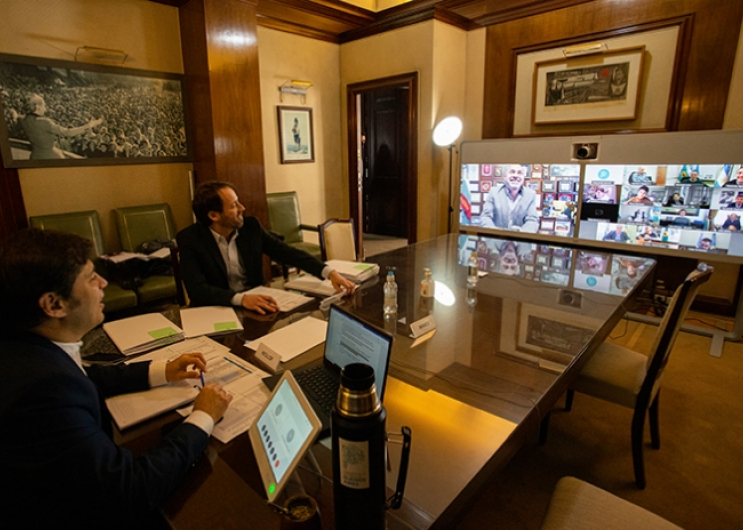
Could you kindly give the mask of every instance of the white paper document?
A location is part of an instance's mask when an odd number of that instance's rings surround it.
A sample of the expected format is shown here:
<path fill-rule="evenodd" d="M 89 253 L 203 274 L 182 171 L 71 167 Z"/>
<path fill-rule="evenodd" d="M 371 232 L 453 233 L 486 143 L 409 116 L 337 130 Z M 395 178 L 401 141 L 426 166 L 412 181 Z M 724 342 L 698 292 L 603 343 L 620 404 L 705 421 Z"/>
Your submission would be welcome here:
<path fill-rule="evenodd" d="M 233 307 L 211 306 L 180 309 L 180 313 L 182 325 L 186 337 L 189 338 L 205 335 L 213 335 L 232 332 L 242 330 L 243 327 Z"/>
<path fill-rule="evenodd" d="M 379 274 L 379 264 L 362 262 L 339 260 L 327 260 L 326 265 L 334 269 L 340 274 L 350 280 L 359 283 Z"/>
<path fill-rule="evenodd" d="M 245 347 L 256 351 L 262 342 L 280 355 L 282 362 L 286 362 L 325 341 L 327 329 L 327 322 L 311 317 L 307 317 L 253 341 L 246 342 Z"/>
<path fill-rule="evenodd" d="M 313 300 L 314 298 L 287 291 L 261 286 L 259 286 L 243 293 L 254 295 L 260 294 L 270 296 L 274 298 L 279 306 L 280 311 L 285 312 L 291 311 Z"/>
<path fill-rule="evenodd" d="M 285 283 L 284 286 L 287 289 L 292 289 L 324 296 L 330 296 L 336 293 L 335 289 L 330 280 L 322 280 L 310 275 L 304 275 Z"/>
<path fill-rule="evenodd" d="M 261 380 L 270 375 L 230 352 L 228 348 L 206 337 L 200 337 L 182 342 L 143 356 L 136 360 L 172 360 L 184 353 L 200 352 L 206 357 L 207 370 L 204 374 L 205 384 L 218 383 L 228 392 L 234 396 L 224 417 L 215 427 L 213 434 L 216 438 L 225 443 L 248 429 L 254 420 L 270 393 Z M 124 429 L 153 417 L 191 402 L 197 397 L 200 390 L 200 381 L 196 379 L 189 379 L 184 381 L 154 388 L 147 391 L 116 396 L 106 400 L 107 405 L 118 427 Z M 186 416 L 192 411 L 192 406 L 178 412 Z"/>

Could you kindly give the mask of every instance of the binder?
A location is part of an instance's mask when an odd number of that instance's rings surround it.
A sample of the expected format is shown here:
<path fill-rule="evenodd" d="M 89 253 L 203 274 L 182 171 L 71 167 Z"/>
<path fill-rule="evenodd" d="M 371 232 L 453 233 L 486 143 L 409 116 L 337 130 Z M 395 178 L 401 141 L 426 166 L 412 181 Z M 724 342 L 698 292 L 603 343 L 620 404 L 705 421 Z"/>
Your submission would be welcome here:
<path fill-rule="evenodd" d="M 104 323 L 103 329 L 122 354 L 129 356 L 144 352 L 183 340 L 185 336 L 184 331 L 160 313 L 149 313 Z"/>
<path fill-rule="evenodd" d="M 362 262 L 339 260 L 330 260 L 325 263 L 344 277 L 356 283 L 360 283 L 365 281 L 368 279 L 378 275 L 379 271 L 379 264 Z"/>

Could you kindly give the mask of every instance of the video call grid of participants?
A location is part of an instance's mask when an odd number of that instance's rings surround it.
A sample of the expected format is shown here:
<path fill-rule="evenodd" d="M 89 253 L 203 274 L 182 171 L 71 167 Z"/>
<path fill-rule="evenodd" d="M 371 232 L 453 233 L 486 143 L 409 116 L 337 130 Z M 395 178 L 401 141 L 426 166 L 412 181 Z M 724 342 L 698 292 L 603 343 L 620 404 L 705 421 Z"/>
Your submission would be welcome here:
<path fill-rule="evenodd" d="M 478 226 L 552 235 L 573 236 L 580 184 L 580 165 L 574 164 L 561 165 L 523 164 L 470 164 L 462 166 L 460 224 L 464 226 Z"/>
<path fill-rule="evenodd" d="M 598 240 L 739 255 L 743 255 L 743 236 L 739 233 L 741 229 L 739 209 L 743 210 L 743 168 L 742 164 L 644 166 L 636 165 L 622 165 L 604 166 L 586 165 L 582 201 L 580 236 Z"/>

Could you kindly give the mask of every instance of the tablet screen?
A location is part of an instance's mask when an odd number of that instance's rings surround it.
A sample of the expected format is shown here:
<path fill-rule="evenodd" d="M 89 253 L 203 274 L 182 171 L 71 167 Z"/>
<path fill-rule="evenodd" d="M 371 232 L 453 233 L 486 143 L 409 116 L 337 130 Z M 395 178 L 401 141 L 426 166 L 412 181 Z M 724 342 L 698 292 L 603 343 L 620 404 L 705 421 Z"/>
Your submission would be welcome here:
<path fill-rule="evenodd" d="M 287 371 L 283 375 L 250 431 L 250 438 L 269 501 L 273 501 L 277 497 L 296 466 L 319 432 L 321 424 L 291 373 Z"/>

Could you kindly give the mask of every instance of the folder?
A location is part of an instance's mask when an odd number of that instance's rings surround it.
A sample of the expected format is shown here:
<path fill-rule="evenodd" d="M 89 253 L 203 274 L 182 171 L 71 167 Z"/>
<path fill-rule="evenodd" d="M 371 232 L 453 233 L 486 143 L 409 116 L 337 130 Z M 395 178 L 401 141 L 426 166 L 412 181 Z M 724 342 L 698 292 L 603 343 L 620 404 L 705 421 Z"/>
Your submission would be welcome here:
<path fill-rule="evenodd" d="M 183 340 L 185 336 L 184 331 L 160 313 L 149 313 L 104 323 L 103 329 L 122 354 L 128 356 L 144 352 Z"/>
<path fill-rule="evenodd" d="M 191 338 L 204 335 L 210 336 L 238 331 L 244 329 L 234 309 L 230 307 L 216 306 L 205 306 L 201 307 L 186 308 L 180 310 L 181 322 L 186 338 Z"/>
<path fill-rule="evenodd" d="M 339 260 L 330 260 L 325 263 L 333 269 L 346 278 L 356 283 L 360 283 L 374 276 L 378 275 L 379 271 L 379 264 L 362 262 Z"/>

